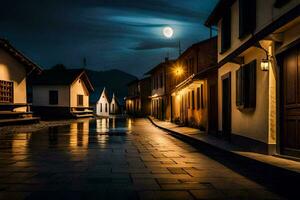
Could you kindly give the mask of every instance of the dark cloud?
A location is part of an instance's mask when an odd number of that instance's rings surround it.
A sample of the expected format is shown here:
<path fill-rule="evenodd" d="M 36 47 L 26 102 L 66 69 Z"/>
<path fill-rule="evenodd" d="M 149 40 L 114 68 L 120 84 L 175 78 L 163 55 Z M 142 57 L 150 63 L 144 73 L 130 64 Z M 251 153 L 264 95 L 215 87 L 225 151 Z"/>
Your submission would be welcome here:
<path fill-rule="evenodd" d="M 61 63 L 70 66 L 81 66 L 83 57 L 87 57 L 89 66 L 94 69 L 99 70 L 117 68 L 137 75 L 141 75 L 163 59 L 167 54 L 174 57 L 178 56 L 177 44 L 180 39 L 183 49 L 198 41 L 209 37 L 209 31 L 202 24 L 215 4 L 217 0 L 134 0 L 30 0 L 25 1 L 11 0 L 2 2 L 0 16 L 0 36 L 8 39 L 18 48 L 45 68 Z M 174 27 L 175 33 L 173 40 L 166 40 L 162 35 L 161 29 L 166 26 Z"/>

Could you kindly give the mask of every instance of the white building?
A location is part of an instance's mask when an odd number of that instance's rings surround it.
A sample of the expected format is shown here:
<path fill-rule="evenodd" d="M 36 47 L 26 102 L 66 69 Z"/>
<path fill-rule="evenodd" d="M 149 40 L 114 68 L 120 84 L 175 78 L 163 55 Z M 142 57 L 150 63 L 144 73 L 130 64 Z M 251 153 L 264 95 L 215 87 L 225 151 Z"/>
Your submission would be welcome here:
<path fill-rule="evenodd" d="M 118 114 L 120 112 L 120 108 L 119 103 L 114 93 L 110 104 L 110 114 Z"/>
<path fill-rule="evenodd" d="M 22 53 L 14 47 L 6 40 L 0 38 L 0 125 L 7 125 L 19 123 L 24 122 L 28 123 L 38 121 L 38 118 L 32 117 L 32 113 L 30 110 L 30 106 L 27 102 L 27 77 L 34 72 L 34 74 L 38 73 L 42 71 L 40 67 L 29 59 Z"/>
<path fill-rule="evenodd" d="M 108 95 L 106 91 L 106 88 L 104 88 L 100 97 L 97 103 L 96 108 L 96 115 L 102 117 L 107 117 L 109 116 L 110 108 L 109 109 L 110 105 Z"/>
<path fill-rule="evenodd" d="M 92 85 L 87 75 L 84 70 L 80 69 L 63 69 L 59 70 L 44 70 L 42 74 L 33 80 L 33 110 L 35 111 L 43 117 L 86 117 L 91 117 L 93 112 L 89 105 L 89 97 L 90 93 L 94 90 Z"/>

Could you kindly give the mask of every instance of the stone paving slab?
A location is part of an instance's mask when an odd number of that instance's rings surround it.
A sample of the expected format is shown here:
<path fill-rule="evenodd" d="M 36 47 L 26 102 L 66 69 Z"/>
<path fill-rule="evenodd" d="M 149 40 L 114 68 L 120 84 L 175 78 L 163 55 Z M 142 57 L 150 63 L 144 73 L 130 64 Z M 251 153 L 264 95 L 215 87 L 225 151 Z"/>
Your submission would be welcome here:
<path fill-rule="evenodd" d="M 232 152 L 236 154 L 268 164 L 296 172 L 300 174 L 300 162 L 276 156 L 260 154 L 259 153 L 243 151 L 242 147 L 235 146 L 223 140 L 218 139 L 212 136 L 207 135 L 206 133 L 194 128 L 186 127 L 181 127 L 170 122 L 160 121 L 153 118 L 149 117 L 152 123 L 161 128 L 175 132 L 179 134 L 185 135 L 195 139 L 212 145 L 224 150 Z"/>
<path fill-rule="evenodd" d="M 100 134 L 98 126 L 101 122 L 90 121 L 82 122 L 75 122 L 70 125 L 42 131 L 31 133 L 30 137 L 19 137 L 18 134 L 7 136 L 0 134 L 0 189 L 0 199 L 39 199 L 109 199 L 128 199 L 132 200 L 139 199 L 178 199 L 182 200 L 189 199 L 232 199 L 236 198 L 253 199 L 260 198 L 264 196 L 276 199 L 283 198 L 268 187 L 251 179 L 256 174 L 245 168 L 250 177 L 243 175 L 219 161 L 208 156 L 192 146 L 172 137 L 153 126 L 145 119 L 125 119 L 119 123 L 120 129 L 131 130 L 125 134 L 108 136 Z M 73 127 L 85 127 L 83 131 Z"/>

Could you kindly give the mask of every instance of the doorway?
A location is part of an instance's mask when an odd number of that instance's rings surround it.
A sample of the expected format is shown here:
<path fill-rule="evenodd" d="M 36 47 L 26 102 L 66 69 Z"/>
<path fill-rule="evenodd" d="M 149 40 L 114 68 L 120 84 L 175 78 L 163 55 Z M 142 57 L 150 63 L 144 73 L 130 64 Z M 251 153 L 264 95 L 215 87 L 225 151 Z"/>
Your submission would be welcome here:
<path fill-rule="evenodd" d="M 230 140 L 231 132 L 231 74 L 229 71 L 229 73 L 223 76 L 222 77 L 222 135 L 225 139 Z"/>
<path fill-rule="evenodd" d="M 300 45 L 298 45 L 285 53 L 282 57 L 281 66 L 283 83 L 281 88 L 281 92 L 282 112 L 281 119 L 282 125 L 280 141 L 281 147 L 281 153 L 283 154 L 300 157 Z"/>

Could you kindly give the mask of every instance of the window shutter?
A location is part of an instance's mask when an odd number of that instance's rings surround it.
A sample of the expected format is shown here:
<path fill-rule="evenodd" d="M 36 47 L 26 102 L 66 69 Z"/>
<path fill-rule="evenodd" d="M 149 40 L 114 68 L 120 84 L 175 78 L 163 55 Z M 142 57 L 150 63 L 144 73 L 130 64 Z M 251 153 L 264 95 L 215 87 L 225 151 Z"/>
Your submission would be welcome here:
<path fill-rule="evenodd" d="M 241 38 L 248 34 L 252 33 L 255 29 L 256 25 L 256 0 L 239 0 L 239 38 Z"/>
<path fill-rule="evenodd" d="M 221 52 L 225 52 L 226 50 L 230 48 L 231 42 L 231 10 L 229 9 L 225 14 L 222 20 L 221 29 Z"/>
<path fill-rule="evenodd" d="M 246 18 L 245 14 L 246 10 L 244 9 L 245 7 L 245 0 L 239 0 L 239 36 L 240 38 L 244 36 L 245 34 L 245 25 L 248 26 L 245 23 L 245 16 Z"/>
<path fill-rule="evenodd" d="M 247 28 L 248 33 L 253 33 L 256 27 L 256 0 L 247 0 L 248 3 L 247 4 L 248 10 L 247 8 L 245 9 L 249 12 L 247 12 L 247 20 L 246 24 L 248 24 L 248 30 Z"/>
<path fill-rule="evenodd" d="M 236 72 L 236 105 L 240 110 L 245 109 L 251 109 L 255 108 L 256 104 L 256 60 L 255 60 L 251 62 L 250 63 L 243 66 Z"/>
<path fill-rule="evenodd" d="M 201 84 L 200 89 L 200 93 L 201 101 L 200 99 L 201 104 L 200 104 L 202 109 L 204 109 L 204 93 L 203 84 Z"/>
<path fill-rule="evenodd" d="M 292 0 L 276 0 L 274 4 L 275 9 L 276 8 L 280 8 L 283 7 L 283 6 L 291 1 Z"/>
<path fill-rule="evenodd" d="M 194 111 L 195 107 L 195 98 L 194 89 L 192 92 L 192 98 L 191 96 L 192 100 L 192 108 Z"/>
<path fill-rule="evenodd" d="M 236 72 L 236 105 L 239 109 L 240 108 L 244 105 L 243 93 L 244 91 L 243 86 L 243 69 L 241 66 Z"/>
<path fill-rule="evenodd" d="M 196 93 L 197 97 L 197 108 L 199 111 L 200 107 L 200 89 L 198 86 L 197 91 L 197 95 Z"/>
<path fill-rule="evenodd" d="M 188 107 L 190 110 L 190 102 L 191 104 L 190 99 L 190 92 L 188 92 Z"/>

